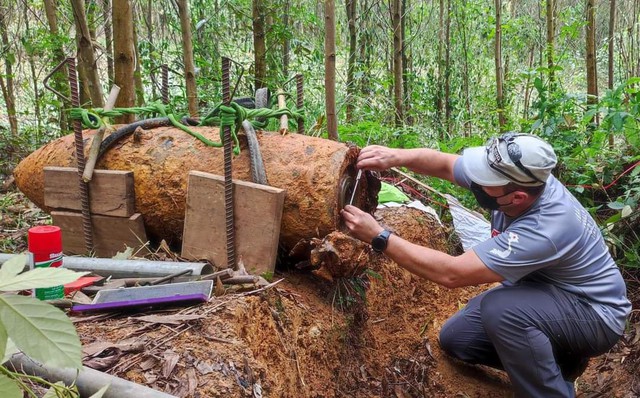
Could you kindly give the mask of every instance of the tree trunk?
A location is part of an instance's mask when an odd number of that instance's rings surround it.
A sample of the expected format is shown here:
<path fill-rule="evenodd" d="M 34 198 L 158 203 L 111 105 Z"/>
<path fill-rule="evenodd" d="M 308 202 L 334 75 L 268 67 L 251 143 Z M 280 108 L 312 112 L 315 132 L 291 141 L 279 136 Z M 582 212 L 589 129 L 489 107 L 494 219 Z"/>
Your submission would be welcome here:
<path fill-rule="evenodd" d="M 40 100 L 41 94 L 38 85 L 38 81 L 39 81 L 36 70 L 36 67 L 33 50 L 25 48 L 27 55 L 33 88 L 34 94 L 34 112 L 36 119 L 37 130 L 36 135 L 36 140 L 38 140 L 40 135 L 41 127 L 41 121 Z M 24 2 L 23 12 L 25 23 L 25 29 L 27 34 L 31 34 L 30 23 L 29 10 L 28 3 Z"/>
<path fill-rule="evenodd" d="M 266 71 L 267 67 L 266 56 L 266 42 L 265 27 L 264 23 L 265 19 L 265 13 L 263 5 L 263 0 L 253 0 L 252 6 L 253 26 L 254 54 L 255 76 L 255 91 L 266 86 Z"/>
<path fill-rule="evenodd" d="M 356 65 L 357 47 L 356 15 L 357 9 L 357 0 L 346 0 L 346 13 L 348 22 L 349 42 L 349 48 L 347 72 L 347 80 L 346 119 L 346 123 L 351 123 L 353 119 L 354 106 L 355 90 L 356 88 L 354 78 L 354 73 Z"/>
<path fill-rule="evenodd" d="M 402 0 L 392 0 L 392 18 L 393 40 L 393 65 L 394 87 L 395 127 L 401 127 L 404 121 L 403 102 L 403 77 L 402 73 L 403 69 L 402 62 L 402 6 Z"/>
<path fill-rule="evenodd" d="M 615 43 L 614 39 L 615 35 L 616 9 L 616 0 L 610 0 L 609 30 L 608 45 L 608 88 L 613 90 L 614 86 L 614 57 Z"/>
<path fill-rule="evenodd" d="M 68 73 L 65 65 L 52 76 L 52 86 L 55 90 L 64 95 L 66 98 L 57 98 L 57 100 L 62 102 L 62 106 L 59 111 L 59 127 L 62 135 L 65 135 L 71 128 L 67 118 L 66 109 L 70 109 L 71 105 L 67 98 L 69 97 L 69 89 L 66 82 Z M 55 0 L 44 0 L 45 12 L 49 28 L 50 35 L 57 39 L 52 41 L 58 43 L 57 9 Z M 51 66 L 51 69 L 65 61 L 65 56 L 62 48 L 60 44 L 55 44 L 52 52 L 53 54 L 54 65 Z"/>
<path fill-rule="evenodd" d="M 138 106 L 145 104 L 144 89 L 142 79 L 142 75 L 138 41 L 138 23 L 134 21 L 133 26 L 133 44 L 134 66 L 135 64 L 134 72 L 135 94 L 136 99 L 135 104 Z M 132 20 L 137 21 L 135 9 L 132 8 Z"/>
<path fill-rule="evenodd" d="M 108 78 L 109 82 L 114 82 L 113 40 L 112 30 L 111 9 L 111 0 L 102 0 L 102 8 L 104 24 L 105 45 L 106 51 L 107 62 Z"/>
<path fill-rule="evenodd" d="M 495 0 L 495 14 L 496 18 L 495 27 L 495 62 L 496 84 L 496 90 L 497 110 L 499 121 L 499 126 L 501 132 L 506 124 L 504 113 L 503 80 L 503 73 L 501 47 L 501 6 L 502 8 L 501 0 Z"/>
<path fill-rule="evenodd" d="M 436 120 L 439 121 L 438 130 L 442 132 L 443 120 L 442 120 L 444 112 L 443 103 L 444 73 L 444 61 L 442 53 L 443 53 L 444 40 L 445 34 L 444 22 L 445 4 L 445 0 L 439 0 L 439 9 L 438 32 L 437 57 L 436 63 L 437 63 L 437 84 L 435 89 L 436 93 L 435 96 Z M 444 134 L 440 134 L 440 138 L 444 138 Z"/>
<path fill-rule="evenodd" d="M 554 55 L 555 51 L 555 11 L 556 5 L 555 0 L 546 0 L 546 21 L 547 35 L 546 39 L 547 47 L 547 64 L 549 80 L 549 85 L 550 91 L 554 91 L 555 89 Z"/>
<path fill-rule="evenodd" d="M 595 36 L 595 0 L 587 0 L 586 9 L 586 58 L 587 80 L 587 104 L 596 104 L 598 100 L 597 74 Z M 595 119 L 596 125 L 598 122 L 597 113 Z"/>
<path fill-rule="evenodd" d="M 290 37 L 286 34 L 283 40 L 282 67 L 284 76 L 288 77 L 289 73 L 290 53 Z M 290 0 L 285 0 L 283 16 L 283 21 L 284 29 L 288 31 L 292 31 L 292 28 L 290 26 L 290 14 L 289 16 L 290 8 Z"/>
<path fill-rule="evenodd" d="M 185 72 L 186 89 L 189 113 L 193 117 L 198 116 L 198 100 L 195 77 L 195 68 L 193 54 L 192 34 L 191 25 L 191 18 L 188 0 L 176 0 L 179 12 L 182 36 L 183 58 Z"/>
<path fill-rule="evenodd" d="M 616 0 L 610 0 L 609 30 L 608 45 L 608 86 L 609 90 L 613 90 L 614 86 L 614 51 L 615 47 L 614 42 L 615 31 L 616 11 Z M 612 150 L 614 146 L 614 135 L 609 133 L 609 146 Z"/>
<path fill-rule="evenodd" d="M 146 7 L 144 11 L 145 18 L 144 19 L 146 31 L 147 39 L 149 47 L 149 51 L 153 52 L 155 48 L 154 44 L 153 37 L 154 36 L 152 27 L 153 23 L 152 4 L 153 0 L 148 0 Z M 157 92 L 157 88 L 159 85 L 156 74 L 153 62 L 151 68 L 149 72 L 151 83 L 151 98 L 155 100 L 158 98 Z"/>
<path fill-rule="evenodd" d="M 464 134 L 466 137 L 470 137 L 472 128 L 471 117 L 471 101 L 469 85 L 469 52 L 467 40 L 466 30 L 468 26 L 467 23 L 466 8 L 456 5 L 455 11 L 452 13 L 457 16 L 457 24 L 459 28 L 462 42 L 463 68 L 462 78 L 463 82 L 463 89 L 465 105 L 466 115 L 464 119 Z"/>
<path fill-rule="evenodd" d="M 86 17 L 84 2 L 83 0 L 71 0 L 76 28 L 76 40 L 78 48 L 78 71 L 82 81 L 83 85 L 86 90 L 91 101 L 91 106 L 99 108 L 104 107 L 104 97 L 102 87 L 100 82 L 99 73 L 95 57 L 91 35 Z"/>
<path fill-rule="evenodd" d="M 335 89 L 336 79 L 335 72 L 336 61 L 335 24 L 335 4 L 334 0 L 325 0 L 325 66 L 325 86 L 326 96 L 325 101 L 327 124 L 328 138 L 332 140 L 338 141 L 336 108 Z"/>
<path fill-rule="evenodd" d="M 446 133 L 448 137 L 451 137 L 452 128 L 451 115 L 451 86 L 450 82 L 451 68 L 451 61 L 450 57 L 451 51 L 451 41 L 450 34 L 451 20 L 450 15 L 451 7 L 450 0 L 446 0 L 445 29 L 444 45 L 445 47 L 445 62 L 444 69 L 445 73 L 444 82 L 444 97 L 445 119 Z"/>
<path fill-rule="evenodd" d="M 359 70 L 363 71 L 361 80 L 360 78 L 359 90 L 362 94 L 367 95 L 370 93 L 369 84 L 369 75 L 371 59 L 369 24 L 369 13 L 363 14 L 361 16 L 361 25 L 358 44 L 358 60 Z M 362 5 L 362 10 L 369 10 L 369 4 L 368 0 L 363 0 Z"/>
<path fill-rule="evenodd" d="M 0 37 L 2 50 L 1 53 L 6 55 L 4 59 L 5 69 L 5 77 L 6 81 L 2 81 L 1 87 L 7 111 L 7 115 L 9 120 L 11 134 L 14 136 L 18 136 L 18 125 L 16 116 L 15 99 L 13 76 L 13 66 L 14 60 L 9 57 L 11 53 L 8 35 L 7 26 L 5 19 L 8 10 L 0 7 Z"/>
<path fill-rule="evenodd" d="M 531 79 L 530 74 L 528 74 L 525 86 L 524 100 L 523 111 L 523 119 L 527 119 L 528 117 L 530 98 L 532 89 L 531 86 Z M 529 61 L 528 68 L 529 70 L 533 69 L 534 61 L 535 60 L 536 46 L 532 44 L 529 54 Z"/>
<path fill-rule="evenodd" d="M 402 65 L 403 87 L 403 102 L 402 100 L 404 118 L 403 122 L 407 125 L 413 125 L 413 120 L 411 116 L 411 90 L 413 86 L 413 82 L 411 78 L 412 74 L 412 61 L 409 49 L 406 43 L 407 21 L 406 15 L 407 15 L 407 0 L 402 0 L 401 19 Z"/>
<path fill-rule="evenodd" d="M 113 7 L 112 18 L 114 30 L 114 84 L 120 87 L 120 92 L 116 102 L 115 107 L 119 107 L 126 108 L 135 106 L 135 86 L 134 82 L 135 60 L 135 56 L 133 34 L 133 16 L 130 0 L 113 0 Z M 116 123 L 130 123 L 134 121 L 134 115 L 124 115 L 116 119 Z"/>

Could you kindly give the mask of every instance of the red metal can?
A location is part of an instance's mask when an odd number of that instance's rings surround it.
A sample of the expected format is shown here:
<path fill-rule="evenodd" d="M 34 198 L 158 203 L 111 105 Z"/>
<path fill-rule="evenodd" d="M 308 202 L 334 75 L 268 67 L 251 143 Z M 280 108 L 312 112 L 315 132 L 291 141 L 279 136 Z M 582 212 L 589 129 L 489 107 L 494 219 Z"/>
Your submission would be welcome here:
<path fill-rule="evenodd" d="M 63 265 L 62 238 L 60 227 L 47 225 L 33 227 L 28 230 L 28 245 L 30 268 L 49 267 L 59 267 Z M 47 288 L 40 288 L 34 289 L 34 296 L 42 300 L 47 300 L 60 299 L 64 297 L 64 287 L 61 285 Z"/>

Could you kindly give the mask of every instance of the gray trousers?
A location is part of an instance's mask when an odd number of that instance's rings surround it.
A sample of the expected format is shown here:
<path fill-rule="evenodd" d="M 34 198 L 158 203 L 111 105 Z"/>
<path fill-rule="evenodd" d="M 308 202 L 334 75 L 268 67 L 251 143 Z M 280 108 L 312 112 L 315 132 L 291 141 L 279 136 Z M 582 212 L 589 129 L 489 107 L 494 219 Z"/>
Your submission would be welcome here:
<path fill-rule="evenodd" d="M 440 331 L 440 344 L 443 350 L 451 356 L 472 364 L 481 364 L 505 370 L 510 377 L 516 397 L 575 397 L 573 379 L 582 371 L 589 357 L 606 353 L 621 337 L 612 331 L 584 299 L 551 285 L 527 282 L 514 286 L 500 286 L 487 291 L 470 300 L 468 304 L 445 323 Z"/>

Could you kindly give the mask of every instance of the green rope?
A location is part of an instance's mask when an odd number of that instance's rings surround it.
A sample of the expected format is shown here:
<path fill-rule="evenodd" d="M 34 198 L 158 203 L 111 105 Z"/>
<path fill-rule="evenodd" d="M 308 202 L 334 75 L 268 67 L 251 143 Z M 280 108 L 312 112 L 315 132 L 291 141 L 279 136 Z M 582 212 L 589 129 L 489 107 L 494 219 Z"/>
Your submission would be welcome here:
<path fill-rule="evenodd" d="M 183 124 L 171 113 L 167 113 L 166 106 L 159 102 L 153 102 L 146 106 L 126 108 L 115 108 L 108 110 L 97 108 L 89 110 L 82 108 L 71 108 L 70 113 L 71 118 L 75 120 L 81 120 L 85 128 L 97 129 L 108 124 L 108 119 L 125 115 L 133 115 L 151 117 L 167 117 L 171 122 L 173 126 L 184 131 L 208 146 L 217 147 L 222 147 L 223 137 L 223 131 L 225 127 L 231 128 L 231 133 L 234 144 L 233 150 L 236 155 L 240 153 L 240 146 L 237 134 L 244 120 L 249 120 L 254 128 L 262 129 L 266 127 L 270 118 L 279 118 L 286 115 L 297 120 L 303 118 L 302 110 L 284 108 L 275 110 L 266 108 L 254 109 L 247 109 L 234 102 L 228 106 L 221 104 L 217 106 L 202 119 L 197 126 L 220 126 L 220 142 L 211 141 L 202 135 L 193 131 L 187 126 Z M 264 119 L 262 121 L 256 119 Z"/>

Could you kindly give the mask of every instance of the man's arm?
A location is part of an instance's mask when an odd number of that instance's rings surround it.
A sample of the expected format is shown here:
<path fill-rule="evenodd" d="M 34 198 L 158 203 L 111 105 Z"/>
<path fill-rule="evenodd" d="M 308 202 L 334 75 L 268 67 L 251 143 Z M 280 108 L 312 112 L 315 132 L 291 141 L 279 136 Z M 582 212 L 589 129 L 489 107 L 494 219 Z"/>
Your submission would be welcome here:
<path fill-rule="evenodd" d="M 388 245 L 384 253 L 395 262 L 412 273 L 446 287 L 452 288 L 504 281 L 503 277 L 486 267 L 472 249 L 458 256 L 452 256 L 439 251 L 411 243 L 392 233 L 389 239 Z"/>
<path fill-rule="evenodd" d="M 468 251 L 459 256 L 452 256 L 439 251 L 413 244 L 392 233 L 389 239 L 385 254 L 400 266 L 417 275 L 449 288 L 503 281 L 504 278 L 487 267 L 473 251 Z M 352 236 L 366 243 L 370 243 L 374 237 L 380 233 L 383 229 L 371 215 L 353 206 L 346 206 L 341 213 Z"/>
<path fill-rule="evenodd" d="M 362 149 L 358 158 L 357 167 L 362 169 L 382 171 L 394 167 L 406 167 L 418 173 L 448 180 L 454 182 L 453 170 L 454 164 L 459 155 L 443 153 L 429 148 L 405 149 L 388 148 L 383 146 L 372 145 Z"/>

